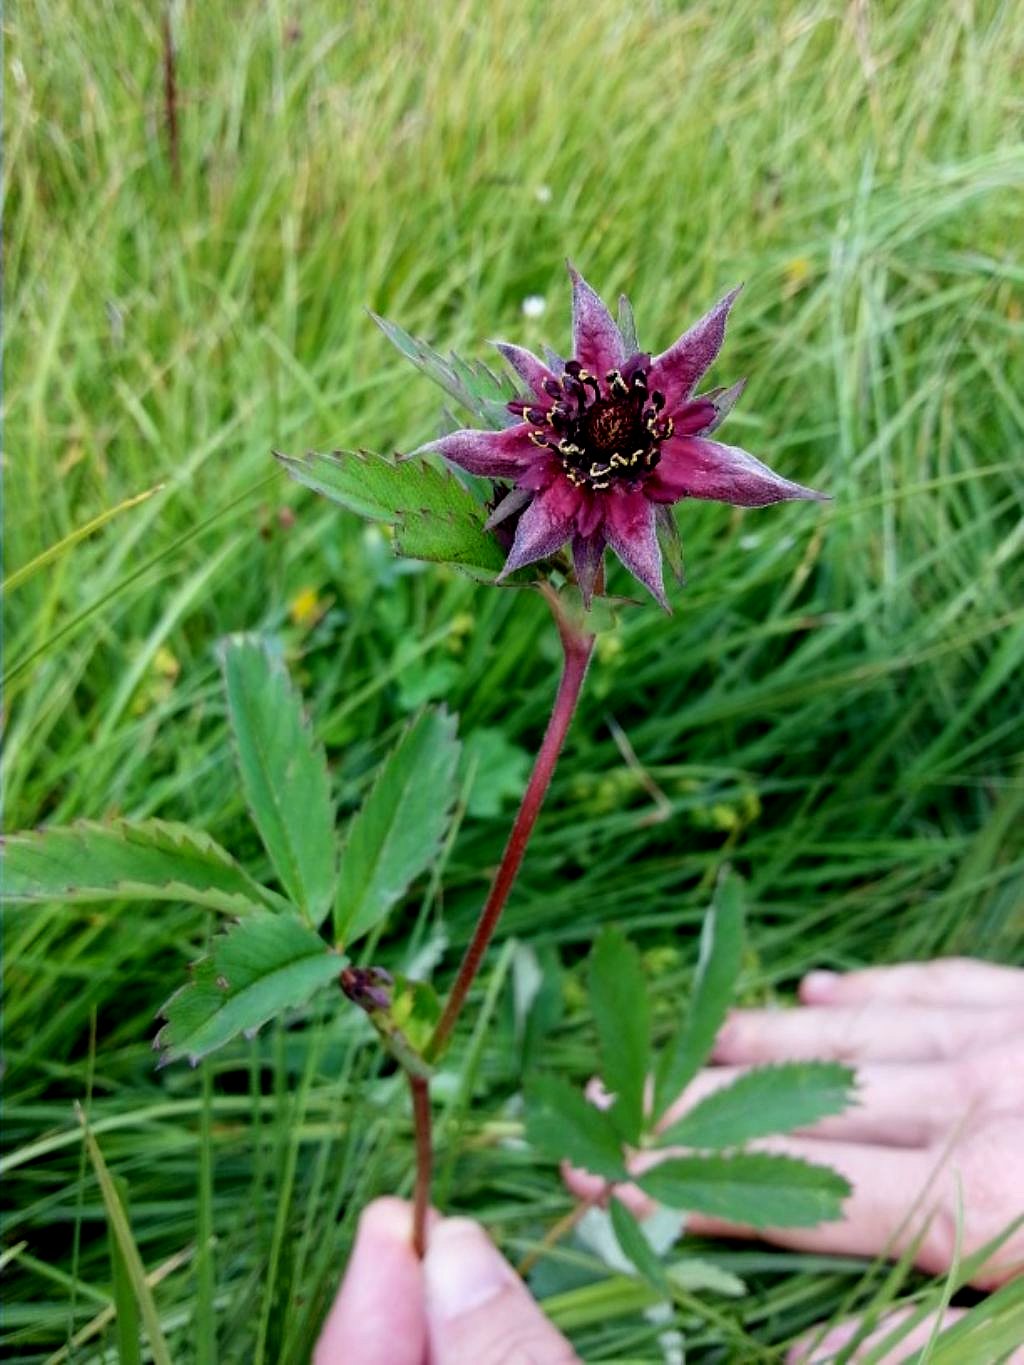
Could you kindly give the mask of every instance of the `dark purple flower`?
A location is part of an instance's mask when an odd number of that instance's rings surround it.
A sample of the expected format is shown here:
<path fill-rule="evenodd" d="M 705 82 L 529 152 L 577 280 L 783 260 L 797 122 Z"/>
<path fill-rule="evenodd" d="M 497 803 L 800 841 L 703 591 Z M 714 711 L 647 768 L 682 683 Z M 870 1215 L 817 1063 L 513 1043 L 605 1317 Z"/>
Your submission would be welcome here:
<path fill-rule="evenodd" d="M 568 362 L 549 355 L 547 364 L 520 346 L 495 343 L 528 392 L 507 405 L 517 422 L 501 431 L 462 429 L 426 446 L 468 472 L 514 485 L 491 513 L 489 529 L 519 512 L 515 534 L 502 576 L 549 556 L 571 540 L 576 575 L 585 600 L 589 602 L 607 545 L 627 568 L 666 607 L 657 529 L 675 529 L 669 506 L 686 497 L 715 500 L 750 508 L 790 499 L 820 499 L 826 496 L 786 479 L 743 450 L 709 439 L 741 395 L 743 383 L 695 396 L 695 389 L 722 347 L 728 313 L 739 290 L 735 288 L 667 350 L 656 356 L 629 352 L 618 325 L 598 295 L 571 265 L 573 356 Z"/>

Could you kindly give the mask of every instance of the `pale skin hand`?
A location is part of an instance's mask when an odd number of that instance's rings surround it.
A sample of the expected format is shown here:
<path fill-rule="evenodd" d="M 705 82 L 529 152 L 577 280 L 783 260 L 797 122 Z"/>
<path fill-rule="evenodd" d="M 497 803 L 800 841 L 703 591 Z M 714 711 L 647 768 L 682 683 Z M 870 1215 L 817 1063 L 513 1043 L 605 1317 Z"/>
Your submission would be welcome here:
<path fill-rule="evenodd" d="M 412 1249 L 412 1207 L 399 1199 L 377 1199 L 363 1213 L 345 1278 L 315 1349 L 313 1365 L 578 1365 L 578 1358 L 569 1343 L 544 1316 L 521 1281 L 478 1225 L 464 1218 L 441 1219 L 435 1215 L 428 1226 L 426 1256 L 421 1263 Z"/>
<path fill-rule="evenodd" d="M 697 1215 L 687 1217 L 688 1230 L 704 1235 L 755 1237 L 804 1251 L 871 1256 L 899 1254 L 927 1226 L 915 1259 L 920 1268 L 937 1275 L 948 1271 L 958 1250 L 962 1258 L 1003 1232 L 1014 1217 L 1024 1213 L 1024 971 L 965 959 L 949 959 L 838 974 L 812 972 L 800 985 L 801 1008 L 790 1010 L 736 1010 L 715 1042 L 714 1065 L 701 1073 L 671 1109 L 666 1124 L 750 1066 L 793 1059 L 837 1059 L 855 1066 L 859 1078 L 858 1105 L 804 1132 L 758 1144 L 762 1148 L 832 1165 L 847 1177 L 854 1189 L 841 1220 L 812 1228 L 761 1231 Z M 1024 1230 L 1018 1230 L 973 1281 L 981 1288 L 994 1288 L 1024 1269 Z M 813 1360 L 828 1360 L 856 1330 L 852 1324 L 831 1331 L 814 1349 Z M 893 1365 L 927 1342 L 933 1323 L 926 1323 L 885 1359 Z M 566 1181 L 578 1196 L 595 1198 L 603 1182 L 571 1168 Z M 619 1190 L 624 1203 L 643 1218 L 653 1204 L 633 1185 Z M 789 1359 L 807 1360 L 806 1347 L 797 1346 Z M 893 1326 L 892 1318 L 873 1340 L 880 1341 Z M 1024 1365 L 1024 1349 L 1012 1357 L 1013 1365 Z M 638 1157 L 635 1170 L 652 1160 Z M 946 1323 L 960 1315 L 950 1309 Z"/>
<path fill-rule="evenodd" d="M 859 1106 L 800 1135 L 763 1145 L 828 1163 L 845 1172 L 855 1188 L 841 1223 L 757 1234 L 787 1247 L 834 1253 L 897 1254 L 917 1229 L 896 1235 L 917 1195 L 932 1183 L 922 1207 L 937 1210 L 917 1257 L 922 1268 L 938 1273 L 948 1269 L 954 1254 L 960 1190 L 963 1202 L 962 1255 L 995 1236 L 1024 1205 L 1024 972 L 961 960 L 877 969 L 831 979 L 814 972 L 799 990 L 804 1008 L 790 1011 L 735 1011 L 716 1043 L 716 1065 L 701 1074 L 671 1110 L 667 1123 L 750 1064 L 802 1057 L 835 1057 L 856 1065 L 861 1086 Z M 382 1199 L 365 1209 L 343 1286 L 328 1317 L 314 1356 L 315 1365 L 500 1365 L 571 1365 L 578 1357 L 532 1301 L 525 1287 L 479 1227 L 465 1219 L 431 1220 L 424 1263 L 411 1250 L 411 1207 L 397 1199 Z M 976 1282 L 992 1288 L 1024 1265 L 1024 1233 L 1017 1233 Z M 830 1359 L 857 1329 L 853 1323 L 832 1330 L 814 1347 L 814 1361 Z M 753 1230 L 692 1216 L 689 1229 L 707 1235 L 754 1236 Z M 893 1364 L 928 1342 L 930 1321 L 906 1337 L 889 1361 Z M 571 1170 L 566 1177 L 579 1195 L 593 1198 L 603 1183 Z M 635 1187 L 624 1187 L 621 1195 L 641 1216 L 652 1207 Z M 891 1317 L 868 1339 L 863 1349 L 884 1338 L 897 1320 Z M 797 1346 L 790 1360 L 807 1360 L 806 1347 Z M 1011 1365 L 1024 1365 L 1024 1352 L 1017 1352 Z"/>

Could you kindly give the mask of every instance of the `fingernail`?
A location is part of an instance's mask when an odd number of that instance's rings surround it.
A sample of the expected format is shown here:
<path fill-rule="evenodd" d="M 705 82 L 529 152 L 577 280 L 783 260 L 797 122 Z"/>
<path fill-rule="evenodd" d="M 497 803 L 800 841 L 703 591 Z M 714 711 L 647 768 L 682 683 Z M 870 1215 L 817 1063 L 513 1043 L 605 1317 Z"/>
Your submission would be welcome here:
<path fill-rule="evenodd" d="M 510 1284 L 516 1283 L 516 1276 L 486 1235 L 477 1225 L 467 1219 L 447 1219 L 431 1234 L 424 1264 L 427 1297 L 431 1315 L 445 1321 L 464 1315 L 495 1297 Z"/>
<path fill-rule="evenodd" d="M 811 999 L 819 1001 L 825 1001 L 833 997 L 841 976 L 834 971 L 819 969 L 809 973 L 803 978 L 801 994 L 805 999 Z"/>

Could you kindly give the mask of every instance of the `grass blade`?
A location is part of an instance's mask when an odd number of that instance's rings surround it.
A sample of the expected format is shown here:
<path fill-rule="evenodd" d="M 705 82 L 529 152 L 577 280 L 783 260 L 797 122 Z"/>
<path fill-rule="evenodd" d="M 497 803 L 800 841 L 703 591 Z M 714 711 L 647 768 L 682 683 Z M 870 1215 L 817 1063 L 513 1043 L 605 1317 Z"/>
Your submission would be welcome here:
<path fill-rule="evenodd" d="M 78 1117 L 83 1129 L 85 1144 L 99 1183 L 109 1225 L 124 1263 L 125 1270 L 148 1337 L 150 1351 L 155 1365 L 171 1365 L 171 1358 L 162 1330 L 155 1303 L 131 1229 L 111 1174 L 82 1109 L 76 1105 Z"/>

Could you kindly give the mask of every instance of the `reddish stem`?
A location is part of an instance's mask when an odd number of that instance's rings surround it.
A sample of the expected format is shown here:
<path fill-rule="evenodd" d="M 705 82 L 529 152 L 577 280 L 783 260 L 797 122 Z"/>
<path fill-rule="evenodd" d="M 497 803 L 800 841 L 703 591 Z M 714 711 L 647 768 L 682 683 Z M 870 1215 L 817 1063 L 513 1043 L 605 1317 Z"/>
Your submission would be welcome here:
<path fill-rule="evenodd" d="M 575 711 L 596 638 L 584 632 L 566 613 L 556 592 L 545 584 L 540 588 L 554 615 L 564 652 L 563 671 L 549 721 L 499 866 L 439 1022 L 422 1055 L 427 1062 L 433 1062 L 444 1049 L 474 981 L 519 870 Z M 431 1121 L 428 1080 L 407 1072 L 412 1099 L 416 1153 L 416 1174 L 414 1198 L 413 1243 L 418 1256 L 424 1254 L 432 1168 Z"/>
<path fill-rule="evenodd" d="M 413 1207 L 413 1244 L 416 1254 L 422 1259 L 426 1246 L 426 1221 L 429 1204 L 432 1169 L 431 1116 L 428 1083 L 425 1078 L 407 1073 L 411 1093 L 415 1138 L 416 1164 L 416 1174 Z"/>
<path fill-rule="evenodd" d="M 565 656 L 562 676 L 548 725 L 499 866 L 440 1020 L 424 1052 L 426 1061 L 433 1062 L 442 1051 L 453 1029 L 495 930 L 516 877 L 575 711 L 594 644 L 594 637 L 575 630 L 557 610 L 556 617 Z"/>

